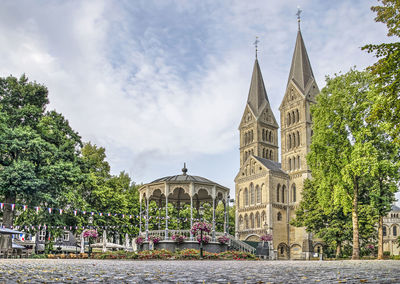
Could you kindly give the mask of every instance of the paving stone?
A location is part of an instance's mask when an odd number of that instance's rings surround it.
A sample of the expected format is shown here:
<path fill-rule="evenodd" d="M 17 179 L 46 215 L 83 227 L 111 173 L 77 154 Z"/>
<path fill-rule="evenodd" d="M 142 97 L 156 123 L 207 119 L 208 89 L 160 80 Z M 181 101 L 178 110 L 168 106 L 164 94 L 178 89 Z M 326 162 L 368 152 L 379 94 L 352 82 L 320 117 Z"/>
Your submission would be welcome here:
<path fill-rule="evenodd" d="M 28 282 L 33 283 L 100 283 L 210 283 L 341 283 L 400 283 L 400 261 L 394 261 L 258 261 L 146 261 L 102 260 L 76 260 L 24 259 L 0 259 L 0 283 Z"/>

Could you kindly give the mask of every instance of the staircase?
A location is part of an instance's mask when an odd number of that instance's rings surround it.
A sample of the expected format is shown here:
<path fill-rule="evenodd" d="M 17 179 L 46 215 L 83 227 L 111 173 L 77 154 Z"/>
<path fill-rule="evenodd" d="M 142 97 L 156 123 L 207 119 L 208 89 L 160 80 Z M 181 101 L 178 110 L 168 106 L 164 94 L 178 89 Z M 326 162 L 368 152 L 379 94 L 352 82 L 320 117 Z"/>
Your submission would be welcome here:
<path fill-rule="evenodd" d="M 255 254 L 256 249 L 242 241 L 235 239 L 235 237 L 229 234 L 225 234 L 227 235 L 225 236 L 229 238 L 230 242 L 229 241 L 229 246 L 235 250 L 246 252 L 250 253 Z M 218 232 L 217 231 L 216 236 L 221 236 L 226 235 L 223 233 Z"/>

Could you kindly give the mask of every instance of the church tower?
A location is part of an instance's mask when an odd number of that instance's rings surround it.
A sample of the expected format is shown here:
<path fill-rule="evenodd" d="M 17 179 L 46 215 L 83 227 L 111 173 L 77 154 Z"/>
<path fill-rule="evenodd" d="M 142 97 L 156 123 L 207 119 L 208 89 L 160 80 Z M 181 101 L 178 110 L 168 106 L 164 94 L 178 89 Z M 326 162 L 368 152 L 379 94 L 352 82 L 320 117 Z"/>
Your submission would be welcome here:
<path fill-rule="evenodd" d="M 239 127 L 240 135 L 240 166 L 242 166 L 250 155 L 252 155 L 278 162 L 278 125 L 270 106 L 260 68 L 257 58 L 256 59 L 254 65 L 246 107 Z"/>
<path fill-rule="evenodd" d="M 304 180 L 311 177 L 311 173 L 306 162 L 306 156 L 310 150 L 311 139 L 312 135 L 312 119 L 310 111 L 310 106 L 315 102 L 315 98 L 319 91 L 314 76 L 300 29 L 300 19 L 298 16 L 298 24 L 299 26 L 285 94 L 281 104 L 279 108 L 280 112 L 281 134 L 281 157 L 282 169 L 289 174 L 289 188 L 288 192 L 289 210 L 289 222 L 295 215 L 294 211 L 300 200 L 304 182 Z M 296 228 L 291 225 L 289 239 L 291 244 L 298 244 L 302 247 L 302 251 L 306 256 L 311 250 L 311 236 L 305 232 L 304 228 Z M 291 250 L 291 258 L 296 258 L 296 255 L 292 255 Z M 294 252 L 300 254 L 300 251 Z"/>

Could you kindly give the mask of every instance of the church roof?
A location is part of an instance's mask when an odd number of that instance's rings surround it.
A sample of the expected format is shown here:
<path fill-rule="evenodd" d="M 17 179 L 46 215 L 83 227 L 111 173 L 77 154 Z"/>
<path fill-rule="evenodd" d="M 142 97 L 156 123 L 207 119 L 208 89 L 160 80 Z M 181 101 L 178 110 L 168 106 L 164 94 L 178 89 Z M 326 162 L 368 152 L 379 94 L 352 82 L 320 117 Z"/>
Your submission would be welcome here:
<path fill-rule="evenodd" d="M 400 211 L 400 209 L 397 205 L 393 204 L 391 208 L 391 211 Z"/>
<path fill-rule="evenodd" d="M 271 160 L 263 158 L 256 156 L 252 156 L 256 159 L 266 167 L 271 170 L 273 171 L 282 173 L 287 174 L 286 172 L 281 169 L 281 163 L 275 162 Z"/>
<path fill-rule="evenodd" d="M 300 30 L 298 30 L 295 48 L 292 60 L 291 67 L 288 80 L 288 85 L 292 79 L 299 88 L 303 93 L 306 89 L 306 88 L 310 81 L 315 80 L 314 76 L 309 59 L 303 39 L 302 35 Z"/>
<path fill-rule="evenodd" d="M 264 83 L 259 64 L 257 58 L 254 64 L 251 82 L 250 88 L 248 96 L 248 100 L 247 102 L 256 117 L 258 117 L 262 112 L 267 104 L 269 103 Z"/>

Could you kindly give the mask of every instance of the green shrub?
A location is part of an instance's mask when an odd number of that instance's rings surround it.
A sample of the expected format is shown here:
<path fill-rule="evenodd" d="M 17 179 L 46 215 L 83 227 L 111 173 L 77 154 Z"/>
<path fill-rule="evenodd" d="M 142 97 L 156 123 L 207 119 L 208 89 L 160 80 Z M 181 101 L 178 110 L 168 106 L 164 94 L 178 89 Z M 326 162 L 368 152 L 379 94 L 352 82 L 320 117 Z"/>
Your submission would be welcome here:
<path fill-rule="evenodd" d="M 384 251 L 383 254 L 385 256 L 390 256 L 390 251 Z"/>
<path fill-rule="evenodd" d="M 42 259 L 47 258 L 46 254 L 33 254 L 29 257 L 31 258 L 36 259 Z"/>
<path fill-rule="evenodd" d="M 175 255 L 176 259 L 187 260 L 199 259 L 200 258 L 200 254 L 199 250 L 193 249 L 185 249 L 183 250 L 177 250 L 175 253 Z"/>

